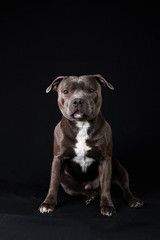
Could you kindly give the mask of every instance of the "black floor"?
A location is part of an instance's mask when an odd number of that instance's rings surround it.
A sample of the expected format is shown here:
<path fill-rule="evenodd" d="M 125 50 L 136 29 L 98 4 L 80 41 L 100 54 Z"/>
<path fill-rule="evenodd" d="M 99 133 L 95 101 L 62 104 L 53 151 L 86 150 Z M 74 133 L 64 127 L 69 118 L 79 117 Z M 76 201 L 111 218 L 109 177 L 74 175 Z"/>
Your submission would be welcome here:
<path fill-rule="evenodd" d="M 142 198 L 145 204 L 143 208 L 139 209 L 130 209 L 123 200 L 121 192 L 117 188 L 113 188 L 112 192 L 112 196 L 117 212 L 113 217 L 101 216 L 99 209 L 99 205 L 98 201 L 93 205 L 89 207 L 85 206 L 83 197 L 72 197 L 65 194 L 61 188 L 59 189 L 58 204 L 54 212 L 50 214 L 40 214 L 37 209 L 44 198 L 47 190 L 38 187 L 32 188 L 28 186 L 1 184 L 0 201 L 0 240 L 6 240 L 19 239 L 23 240 L 42 239 L 48 240 L 49 239 L 75 239 L 73 240 L 82 239 L 108 239 L 121 239 L 125 240 L 140 239 L 160 239 L 160 194 L 158 190 L 146 186 L 145 189 L 139 186 L 135 194 Z"/>

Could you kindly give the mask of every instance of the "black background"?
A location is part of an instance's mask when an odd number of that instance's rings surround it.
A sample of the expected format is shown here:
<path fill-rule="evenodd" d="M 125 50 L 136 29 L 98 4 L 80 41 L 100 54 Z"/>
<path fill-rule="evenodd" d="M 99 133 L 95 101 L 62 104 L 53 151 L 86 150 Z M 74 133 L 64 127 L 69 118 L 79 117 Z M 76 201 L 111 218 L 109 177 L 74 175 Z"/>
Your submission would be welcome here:
<path fill-rule="evenodd" d="M 152 226 L 156 226 L 158 202 L 159 173 L 160 146 L 159 133 L 159 113 L 160 39 L 159 10 L 155 3 L 142 3 L 133 1 L 125 2 L 66 1 L 27 3 L 22 3 L 8 3 L 1 5 L 0 11 L 1 15 L 1 73 L 0 71 L 2 104 L 1 111 L 1 154 L 0 163 L 1 199 L 2 225 L 4 230 L 7 222 L 16 222 L 14 228 L 16 237 L 20 236 L 24 239 L 36 239 L 38 226 L 32 229 L 32 235 L 18 235 L 30 221 L 37 221 L 40 227 L 45 221 L 50 225 L 55 216 L 61 220 L 64 225 L 70 220 L 66 217 L 71 215 L 70 224 L 75 224 L 73 212 L 77 212 L 78 223 L 73 231 L 68 233 L 68 238 L 77 237 L 77 231 L 84 232 L 84 240 L 90 232 L 83 225 L 81 220 L 88 214 L 88 223 L 91 216 L 97 229 L 101 221 L 115 225 L 115 221 L 105 220 L 98 214 L 98 206 L 89 211 L 79 203 L 79 199 L 67 197 L 60 188 L 60 195 L 62 206 L 52 218 L 39 216 L 36 210 L 46 194 L 49 182 L 53 145 L 53 129 L 62 117 L 57 105 L 57 92 L 52 92 L 47 95 L 45 90 L 55 77 L 62 75 L 101 74 L 116 87 L 114 91 L 103 89 L 103 103 L 102 110 L 103 114 L 112 127 L 113 135 L 114 156 L 120 159 L 129 172 L 131 187 L 149 204 L 141 210 L 133 214 L 121 201 L 119 215 L 124 213 L 126 234 L 122 230 L 116 237 L 113 226 L 113 236 L 111 231 L 109 235 L 94 235 L 95 239 L 112 239 L 116 238 L 131 239 L 138 236 L 139 231 L 136 227 L 139 223 L 134 222 L 139 216 L 140 211 L 151 211 L 141 213 L 141 223 L 145 230 L 150 226 L 149 236 L 158 237 L 158 227 L 152 230 Z M 43 233 L 49 231 L 52 236 L 58 239 L 64 236 L 59 233 L 59 224 L 50 229 L 45 224 Z M 20 215 L 30 215 L 22 227 L 15 220 Z M 133 225 L 129 225 L 130 217 L 135 225 L 135 233 L 128 237 Z M 7 227 L 2 236 L 12 240 L 12 230 L 8 236 Z M 147 227 L 145 221 L 147 213 L 150 220 Z M 72 204 L 67 207 L 63 198 Z M 144 235 L 139 235 L 139 240 L 148 235 Z M 97 215 L 100 221 L 96 224 Z M 115 219 L 119 224 L 120 219 Z M 155 215 L 149 216 L 155 211 Z M 63 232 L 67 232 L 64 227 Z M 83 212 L 83 216 L 79 213 Z"/>

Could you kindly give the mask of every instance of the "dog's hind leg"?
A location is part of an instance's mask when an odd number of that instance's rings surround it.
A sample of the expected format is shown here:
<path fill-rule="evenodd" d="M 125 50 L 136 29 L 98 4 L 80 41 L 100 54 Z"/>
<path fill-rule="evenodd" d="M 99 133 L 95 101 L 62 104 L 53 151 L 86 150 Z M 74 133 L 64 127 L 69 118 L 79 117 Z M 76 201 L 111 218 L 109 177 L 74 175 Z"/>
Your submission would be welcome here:
<path fill-rule="evenodd" d="M 69 175 L 64 173 L 62 176 L 61 181 L 60 183 L 66 193 L 73 196 L 80 195 L 82 195 L 86 197 L 85 202 L 86 205 L 89 205 L 93 203 L 95 199 L 98 195 L 98 193 L 95 189 L 94 191 L 92 187 L 88 182 L 88 184 L 84 183 L 81 183 L 77 181 Z"/>
<path fill-rule="evenodd" d="M 63 173 L 60 184 L 61 184 L 61 185 L 66 193 L 73 196 L 76 195 L 83 195 L 85 194 L 85 190 L 83 193 L 83 184 L 75 180 L 74 178 L 67 174 Z"/>
<path fill-rule="evenodd" d="M 125 168 L 120 164 L 119 160 L 115 159 L 113 161 L 113 183 L 114 183 L 118 184 L 121 188 L 122 189 L 124 198 L 131 208 L 132 207 L 136 207 L 134 208 L 142 207 L 143 205 L 143 201 L 135 197 L 130 190 L 129 183 L 129 177 L 127 172 Z"/>

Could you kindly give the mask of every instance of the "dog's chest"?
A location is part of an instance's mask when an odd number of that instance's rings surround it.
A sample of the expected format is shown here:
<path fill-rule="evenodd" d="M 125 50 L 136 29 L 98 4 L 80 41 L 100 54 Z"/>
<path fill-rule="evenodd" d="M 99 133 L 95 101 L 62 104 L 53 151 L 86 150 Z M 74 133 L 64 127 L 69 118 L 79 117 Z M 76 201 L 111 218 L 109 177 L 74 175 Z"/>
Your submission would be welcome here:
<path fill-rule="evenodd" d="M 86 172 L 88 168 L 94 161 L 94 159 L 92 158 L 87 157 L 87 153 L 90 149 L 91 151 L 91 147 L 87 146 L 86 140 L 87 140 L 89 136 L 88 135 L 88 129 L 90 126 L 90 125 L 87 121 L 85 122 L 79 122 L 78 121 L 77 126 L 79 130 L 76 137 L 76 144 L 74 149 L 76 156 L 71 160 L 73 161 L 78 164 L 79 164 L 82 170 L 82 172 Z"/>

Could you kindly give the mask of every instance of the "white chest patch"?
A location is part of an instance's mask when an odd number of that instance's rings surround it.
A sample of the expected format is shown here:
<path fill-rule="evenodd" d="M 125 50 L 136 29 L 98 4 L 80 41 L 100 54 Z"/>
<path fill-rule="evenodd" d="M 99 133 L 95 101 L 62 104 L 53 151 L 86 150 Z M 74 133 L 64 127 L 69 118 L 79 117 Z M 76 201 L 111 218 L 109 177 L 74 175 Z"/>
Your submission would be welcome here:
<path fill-rule="evenodd" d="M 88 150 L 92 150 L 91 149 L 88 145 L 87 147 L 86 141 L 88 138 L 88 136 L 87 131 L 90 125 L 87 121 L 85 122 L 78 122 L 77 125 L 78 129 L 79 127 L 79 131 L 76 138 L 77 142 L 74 149 L 76 154 L 76 158 L 75 156 L 72 160 L 77 163 L 81 166 L 83 172 L 86 172 L 88 167 L 91 165 L 94 160 L 94 159 L 87 157 L 86 154 Z"/>

